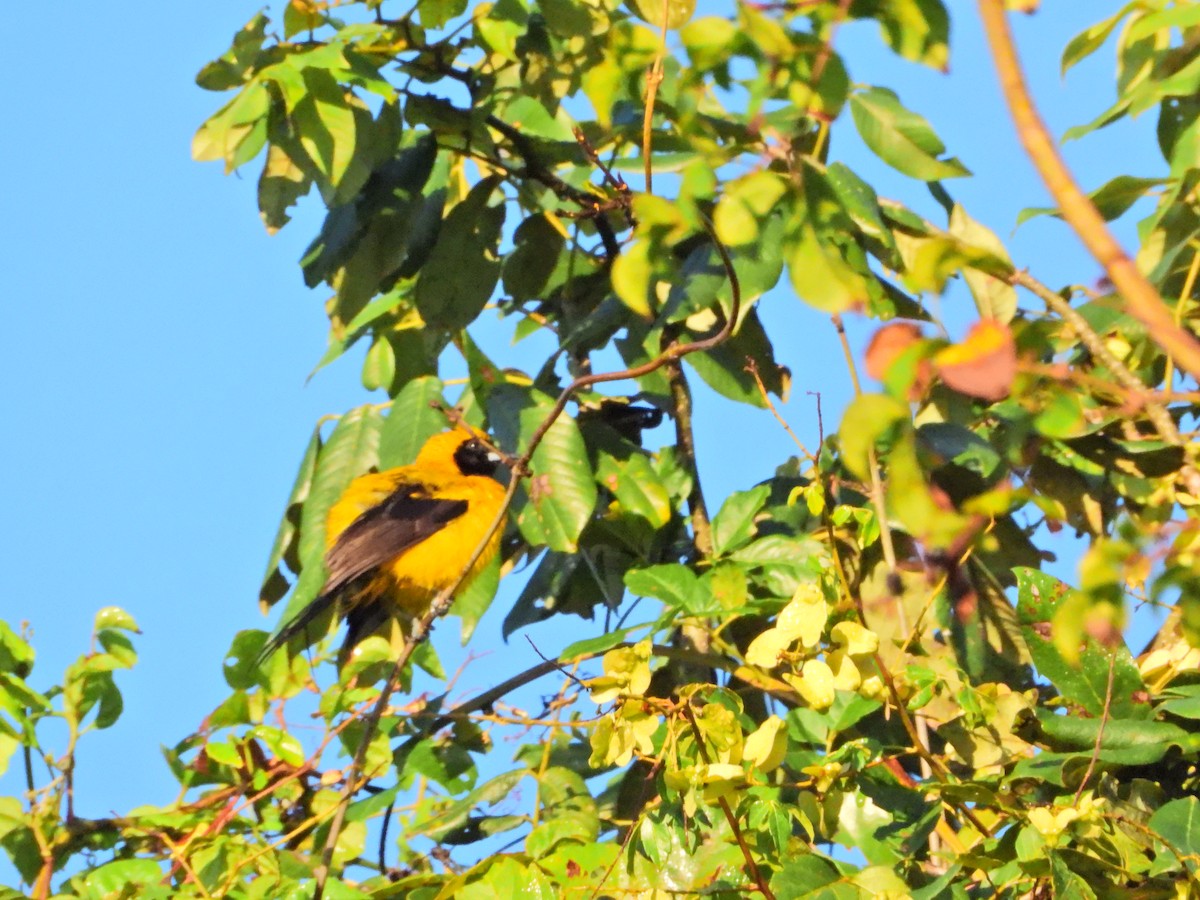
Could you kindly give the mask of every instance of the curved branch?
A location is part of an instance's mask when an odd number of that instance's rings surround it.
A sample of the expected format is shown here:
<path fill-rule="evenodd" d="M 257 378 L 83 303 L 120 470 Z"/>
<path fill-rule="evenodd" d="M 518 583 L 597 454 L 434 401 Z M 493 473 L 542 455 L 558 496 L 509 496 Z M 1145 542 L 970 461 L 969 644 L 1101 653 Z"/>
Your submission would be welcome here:
<path fill-rule="evenodd" d="M 1034 105 L 1022 73 L 1002 0 L 979 0 L 979 10 L 1002 89 L 1021 143 L 1067 222 L 1091 254 L 1103 267 L 1114 286 L 1124 299 L 1129 312 L 1145 326 L 1153 340 L 1176 360 L 1177 365 L 1200 381 L 1200 344 L 1192 334 L 1176 324 L 1170 311 L 1152 284 L 1146 279 L 1112 236 L 1102 216 L 1075 182 Z"/>

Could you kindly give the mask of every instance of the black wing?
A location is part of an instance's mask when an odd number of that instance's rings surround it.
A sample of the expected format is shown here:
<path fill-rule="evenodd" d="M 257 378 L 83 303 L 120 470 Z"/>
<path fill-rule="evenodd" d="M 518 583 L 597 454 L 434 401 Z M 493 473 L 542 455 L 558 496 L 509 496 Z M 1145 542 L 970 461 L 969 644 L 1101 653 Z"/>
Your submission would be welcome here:
<path fill-rule="evenodd" d="M 303 633 L 315 619 L 330 608 L 343 588 L 435 533 L 451 521 L 465 513 L 468 507 L 467 501 L 432 498 L 420 486 L 403 484 L 381 503 L 365 512 L 352 522 L 337 539 L 326 555 L 328 576 L 322 593 L 266 643 L 259 655 L 260 663 L 296 635 Z M 362 622 L 351 621 L 351 632 L 362 631 Z"/>
<path fill-rule="evenodd" d="M 334 594 L 351 582 L 395 558 L 404 551 L 426 539 L 466 512 L 468 501 L 431 498 L 420 486 L 403 485 L 378 505 L 366 511 L 351 523 L 337 539 L 326 555 L 328 577 L 323 593 Z"/>

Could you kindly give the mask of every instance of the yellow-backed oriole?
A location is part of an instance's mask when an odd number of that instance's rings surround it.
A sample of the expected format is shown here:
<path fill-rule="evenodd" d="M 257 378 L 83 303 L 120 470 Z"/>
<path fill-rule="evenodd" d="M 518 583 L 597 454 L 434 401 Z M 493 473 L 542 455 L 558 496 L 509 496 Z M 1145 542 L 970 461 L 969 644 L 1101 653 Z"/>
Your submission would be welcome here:
<path fill-rule="evenodd" d="M 356 477 L 330 509 L 327 520 L 326 555 L 327 579 L 320 595 L 266 643 L 260 658 L 264 658 L 304 631 L 320 615 L 332 607 L 348 620 L 348 630 L 344 653 L 393 616 L 416 618 L 424 614 L 436 596 L 455 581 L 486 534 L 503 503 L 505 490 L 492 476 L 500 459 L 472 432 L 462 426 L 430 437 L 412 464 Z M 461 586 L 465 587 L 496 557 L 504 524 L 494 532 Z"/>

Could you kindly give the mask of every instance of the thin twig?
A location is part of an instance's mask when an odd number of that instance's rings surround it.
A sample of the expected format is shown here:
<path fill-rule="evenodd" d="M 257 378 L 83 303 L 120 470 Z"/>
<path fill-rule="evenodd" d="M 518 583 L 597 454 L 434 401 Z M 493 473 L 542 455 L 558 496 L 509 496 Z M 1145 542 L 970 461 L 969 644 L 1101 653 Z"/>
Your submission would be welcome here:
<path fill-rule="evenodd" d="M 1200 272 L 1200 252 L 1194 249 L 1191 262 L 1174 311 L 1174 320 L 1177 326 L 1181 325 L 1184 311 L 1196 282 L 1197 277 Z M 1170 394 L 1174 380 L 1174 358 L 1168 354 L 1165 373 L 1163 381 L 1165 390 Z M 1196 241 L 1192 241 L 1193 247 Z"/>
<path fill-rule="evenodd" d="M 1066 221 L 1101 266 L 1125 301 L 1129 312 L 1144 325 L 1155 342 L 1174 358 L 1178 366 L 1200 381 L 1200 344 L 1193 335 L 1176 324 L 1169 310 L 1154 287 L 1142 274 L 1110 233 L 1102 216 L 1076 183 L 1034 105 L 1021 69 L 1005 10 L 1004 0 L 979 0 L 978 7 L 1002 89 L 1021 142 Z"/>
<path fill-rule="evenodd" d="M 1114 683 L 1116 656 L 1116 652 L 1111 652 L 1110 657 L 1103 708 L 1095 742 L 1088 766 L 1074 796 L 1073 805 L 1077 806 L 1084 791 L 1095 769 L 1101 749 L 1105 728 L 1110 715 Z"/>
<path fill-rule="evenodd" d="M 767 900 L 775 900 L 775 896 L 757 865 L 742 833 L 732 809 L 726 797 L 720 795 L 718 802 L 746 862 L 750 876 L 760 891 Z M 690 703 L 685 701 L 682 705 L 682 712 L 689 724 L 697 745 L 697 749 L 703 762 L 707 765 L 710 761 L 702 734 L 696 721 Z"/>
<path fill-rule="evenodd" d="M 895 576 L 897 569 L 897 562 L 891 530 L 887 516 L 885 497 L 879 462 L 873 445 L 868 448 L 868 460 L 871 479 L 871 497 L 879 526 L 881 546 L 888 571 L 890 593 L 890 582 Z M 856 397 L 862 394 L 861 385 L 856 365 L 840 315 L 835 314 L 832 318 L 847 365 Z M 896 608 L 900 609 L 900 601 L 896 599 Z"/>
<path fill-rule="evenodd" d="M 666 41 L 670 8 L 670 0 L 662 0 L 662 21 L 659 46 L 654 61 L 647 73 L 644 106 L 642 145 L 644 164 L 645 192 L 653 195 L 652 180 L 653 171 L 652 150 L 652 131 L 655 102 L 658 88 L 663 79 L 663 61 L 666 54 Z"/>

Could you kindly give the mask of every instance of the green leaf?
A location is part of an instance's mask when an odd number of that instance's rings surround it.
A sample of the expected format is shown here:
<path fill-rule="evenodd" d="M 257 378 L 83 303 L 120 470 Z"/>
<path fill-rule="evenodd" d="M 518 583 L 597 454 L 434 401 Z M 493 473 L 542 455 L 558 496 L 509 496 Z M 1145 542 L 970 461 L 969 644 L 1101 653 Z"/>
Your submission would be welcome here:
<path fill-rule="evenodd" d="M 884 220 L 877 196 L 873 188 L 848 167 L 839 161 L 831 164 L 826 171 L 826 179 L 842 206 L 863 234 L 880 242 L 890 254 L 899 254 L 890 228 Z"/>
<path fill-rule="evenodd" d="M 561 653 L 559 658 L 565 662 L 569 662 L 582 657 L 593 657 L 598 656 L 610 649 L 628 641 L 633 634 L 645 627 L 639 625 L 615 630 L 595 637 L 581 640 L 568 645 Z"/>
<path fill-rule="evenodd" d="M 435 376 L 422 376 L 408 382 L 393 401 L 387 417 L 381 427 L 379 438 L 379 467 L 385 469 L 411 464 L 428 438 L 447 429 L 449 425 L 445 415 L 433 404 L 444 404 L 444 384 Z"/>
<path fill-rule="evenodd" d="M 1141 720 L 1115 719 L 1105 722 L 1099 746 L 1109 760 L 1126 765 L 1148 765 L 1158 762 L 1175 746 L 1191 754 L 1200 750 L 1200 737 L 1170 723 Z M 1100 719 L 1055 715 L 1053 711 L 1043 708 L 1036 711 L 1037 718 L 1051 747 L 1082 751 L 1095 748 L 1102 723 Z"/>
<path fill-rule="evenodd" d="M 790 373 L 776 362 L 772 346 L 756 310 L 751 310 L 744 318 L 738 331 L 730 338 L 711 350 L 687 355 L 684 360 L 716 392 L 730 399 L 762 408 L 767 404 L 753 377 L 747 370 L 747 360 L 754 360 L 766 390 L 785 399 L 790 382 Z"/>
<path fill-rule="evenodd" d="M 721 508 L 712 521 L 712 537 L 715 556 L 720 557 L 740 548 L 749 542 L 756 532 L 755 518 L 769 497 L 771 490 L 769 485 L 759 485 L 749 490 L 732 494 L 726 499 Z"/>
<path fill-rule="evenodd" d="M 635 14 L 648 23 L 660 29 L 676 30 L 685 25 L 694 13 L 697 0 L 629 0 L 629 4 Z"/>
<path fill-rule="evenodd" d="M 944 145 L 924 118 L 902 106 L 896 94 L 884 88 L 873 87 L 851 94 L 850 101 L 852 117 L 859 132 L 867 146 L 885 162 L 902 173 L 921 180 L 930 181 L 971 175 L 970 171 L 955 159 L 942 160 L 938 158 L 946 150 Z"/>
<path fill-rule="evenodd" d="M 204 65 L 196 77 L 197 86 L 212 91 L 224 91 L 240 86 L 249 78 L 259 59 L 262 51 L 270 19 L 260 11 L 235 34 L 229 50 L 217 59 Z"/>
<path fill-rule="evenodd" d="M 529 216 L 517 228 L 513 236 L 514 250 L 506 257 L 503 267 L 503 284 L 505 292 L 517 303 L 540 297 L 556 268 L 566 242 L 560 226 L 554 221 L 548 212 Z"/>
<path fill-rule="evenodd" d="M 697 577 L 688 567 L 678 563 L 669 563 L 652 566 L 648 568 L 631 570 L 625 574 L 625 585 L 630 591 L 639 596 L 656 598 L 673 608 L 689 614 L 703 614 L 710 605 Z"/>
<path fill-rule="evenodd" d="M 721 64 L 731 55 L 737 31 L 735 24 L 727 18 L 718 16 L 705 16 L 690 21 L 680 29 L 680 38 L 691 62 L 694 67 L 701 70 L 710 70 Z"/>
<path fill-rule="evenodd" d="M 1008 323 L 1014 318 L 1018 303 L 1016 290 L 1009 282 L 973 265 L 969 265 L 962 272 L 974 299 L 980 316 Z M 995 233 L 968 216 L 961 205 L 955 204 L 950 215 L 949 232 L 966 244 L 980 249 L 991 255 L 996 262 L 1010 268 L 1012 264 L 1006 249 Z M 994 269 L 994 264 L 987 267 Z"/>
<path fill-rule="evenodd" d="M 485 804 L 496 803 L 508 797 L 519 782 L 530 773 L 527 769 L 522 768 L 499 775 L 480 786 L 461 799 L 453 802 L 438 812 L 424 819 L 420 819 L 409 826 L 407 834 L 412 837 L 423 835 L 436 841 L 465 824 L 475 807 Z"/>
<path fill-rule="evenodd" d="M 94 631 L 98 632 L 104 629 L 118 629 L 137 633 L 141 633 L 133 617 L 120 607 L 108 606 L 97 612 L 94 622 Z"/>
<path fill-rule="evenodd" d="M 417 7 L 421 26 L 428 29 L 436 29 L 441 28 L 452 19 L 462 14 L 467 8 L 467 0 L 419 0 Z"/>
<path fill-rule="evenodd" d="M 870 476 L 869 451 L 874 448 L 876 441 L 897 423 L 909 421 L 909 412 L 906 405 L 889 396 L 880 394 L 863 394 L 856 398 L 846 410 L 838 433 L 844 464 L 858 477 L 866 481 Z"/>
<path fill-rule="evenodd" d="M 289 585 L 280 565 L 285 561 L 296 571 L 300 567 L 296 552 L 296 540 L 301 509 L 310 489 L 320 446 L 320 428 L 313 431 L 304 454 L 281 520 L 269 558 L 259 595 L 260 609 L 265 612 L 286 594 Z"/>
<path fill-rule="evenodd" d="M 136 886 L 152 886 L 161 882 L 164 877 L 164 869 L 158 860 L 143 858 L 117 860 L 101 866 L 88 874 L 85 880 L 86 887 L 93 896 L 102 897 L 121 895 L 131 895 L 130 888 Z"/>
<path fill-rule="evenodd" d="M 646 520 L 653 529 L 662 528 L 670 519 L 672 512 L 671 496 L 646 457 L 639 453 L 633 453 L 625 460 L 619 460 L 607 454 L 601 454 L 596 475 L 599 482 L 611 491 L 622 509 Z"/>
<path fill-rule="evenodd" d="M 1136 664 L 1125 646 L 1110 652 L 1088 637 L 1077 666 L 1064 659 L 1053 641 L 1051 630 L 1060 608 L 1073 592 L 1071 588 L 1049 574 L 1024 567 L 1014 568 L 1018 589 L 1018 620 L 1034 664 L 1041 675 L 1050 680 L 1068 702 L 1081 706 L 1093 717 L 1101 716 L 1107 704 L 1111 717 L 1121 719 L 1146 719 L 1153 713 L 1150 704 L 1135 699 L 1145 695 L 1146 688 Z M 1114 667 L 1111 699 L 1106 697 L 1110 664 Z"/>
<path fill-rule="evenodd" d="M 361 406 L 348 412 L 342 417 L 319 453 L 309 492 L 301 510 L 298 555 L 301 573 L 275 631 L 291 620 L 318 595 L 325 582 L 324 560 L 326 537 L 326 520 L 330 509 L 342 495 L 353 478 L 364 473 L 377 464 L 380 435 L 383 418 L 378 410 L 370 406 Z"/>
<path fill-rule="evenodd" d="M 463 645 L 467 644 L 480 620 L 490 607 L 499 585 L 501 564 L 497 555 L 464 590 L 460 590 L 454 599 L 450 612 L 460 617 L 461 621 L 460 638 Z"/>
<path fill-rule="evenodd" d="M 1181 854 L 1185 857 L 1179 860 L 1194 876 L 1200 867 L 1200 801 L 1195 797 L 1189 796 L 1170 801 L 1157 810 L 1151 817 L 1147 825 L 1150 831 L 1160 836 L 1171 854 L 1177 857 Z"/>
<path fill-rule="evenodd" d="M 878 20 L 884 37 L 890 47 L 900 56 L 943 71 L 948 70 L 949 52 L 949 17 L 941 0 L 887 0 L 876 5 L 866 4 L 854 4 L 855 15 L 869 13 Z"/>
<path fill-rule="evenodd" d="M 826 239 L 812 224 L 807 222 L 801 226 L 790 248 L 787 261 L 793 288 L 802 300 L 823 312 L 838 313 L 865 303 L 869 296 L 868 283 L 865 276 L 847 262 L 836 243 Z"/>
<path fill-rule="evenodd" d="M 515 507 L 518 527 L 531 543 L 544 544 L 553 550 L 574 553 L 578 548 L 578 538 L 584 526 L 591 518 L 598 496 L 585 445 L 574 420 L 565 415 L 559 415 L 535 450 L 530 465 L 533 476 L 521 487 Z M 487 399 L 488 417 L 502 446 L 511 453 L 526 445 L 554 406 L 554 399 L 537 390 L 507 383 L 496 386 Z"/>
<path fill-rule="evenodd" d="M 1170 179 L 1152 178 L 1143 178 L 1126 175 L 1120 175 L 1107 182 L 1099 188 L 1089 193 L 1088 196 L 1106 221 L 1112 221 L 1120 217 L 1134 204 L 1154 188 L 1171 183 Z M 1055 207 L 1034 207 L 1021 210 L 1016 221 L 1018 226 L 1035 217 L 1043 215 L 1051 215 L 1061 219 L 1061 212 Z"/>
<path fill-rule="evenodd" d="M 6 622 L 0 619 L 0 672 L 9 673 L 21 678 L 27 677 L 32 669 L 36 654 L 32 646 L 15 632 Z"/>
<path fill-rule="evenodd" d="M 330 71 L 318 68 L 306 68 L 301 71 L 305 92 L 290 111 L 289 118 L 295 128 L 300 144 L 318 170 L 325 176 L 330 186 L 336 189 L 347 172 L 354 157 L 358 135 L 357 117 L 347 93 Z"/>
<path fill-rule="evenodd" d="M 270 107 L 270 97 L 262 82 L 255 81 L 245 87 L 225 106 L 204 123 L 193 138 L 192 147 L 193 158 L 198 161 L 224 160 L 227 174 L 254 157 L 267 142 L 267 117 Z"/>
<path fill-rule="evenodd" d="M 275 234 L 290 220 L 289 209 L 310 190 L 312 182 L 305 172 L 278 143 L 272 142 L 268 147 L 265 163 L 258 182 L 257 195 L 261 218 L 269 234 Z"/>
<path fill-rule="evenodd" d="M 223 671 L 226 682 L 233 690 L 248 690 L 258 684 L 259 672 L 258 659 L 267 636 L 262 630 L 240 630 L 235 636 L 223 662 Z"/>
<path fill-rule="evenodd" d="M 1073 898 L 1073 900 L 1095 900 L 1096 896 L 1086 880 L 1068 867 L 1061 854 L 1052 852 L 1047 854 L 1050 860 L 1051 868 L 1051 883 L 1053 887 L 1053 896 L 1064 898 Z"/>
<path fill-rule="evenodd" d="M 770 878 L 770 889 L 779 900 L 860 900 L 861 895 L 857 888 L 844 880 L 833 863 L 814 852 L 808 852 L 788 861 Z"/>
<path fill-rule="evenodd" d="M 1133 10 L 1141 6 L 1141 0 L 1132 0 L 1110 17 L 1085 29 L 1070 40 L 1063 52 L 1061 62 L 1061 73 L 1064 77 L 1069 69 L 1093 53 L 1103 45 L 1119 22 Z"/>
<path fill-rule="evenodd" d="M 1165 698 L 1158 705 L 1158 709 L 1183 718 L 1194 719 L 1200 719 L 1200 685 L 1183 685 L 1169 688 L 1160 695 Z"/>
<path fill-rule="evenodd" d="M 441 233 L 418 277 L 415 292 L 416 303 L 423 319 L 430 325 L 452 331 L 465 327 L 477 317 L 489 299 L 499 279 L 501 268 L 497 253 L 497 245 L 505 215 L 505 205 L 487 205 L 500 180 L 495 176 L 482 180 L 473 187 L 464 200 L 452 209 L 442 225 Z"/>

